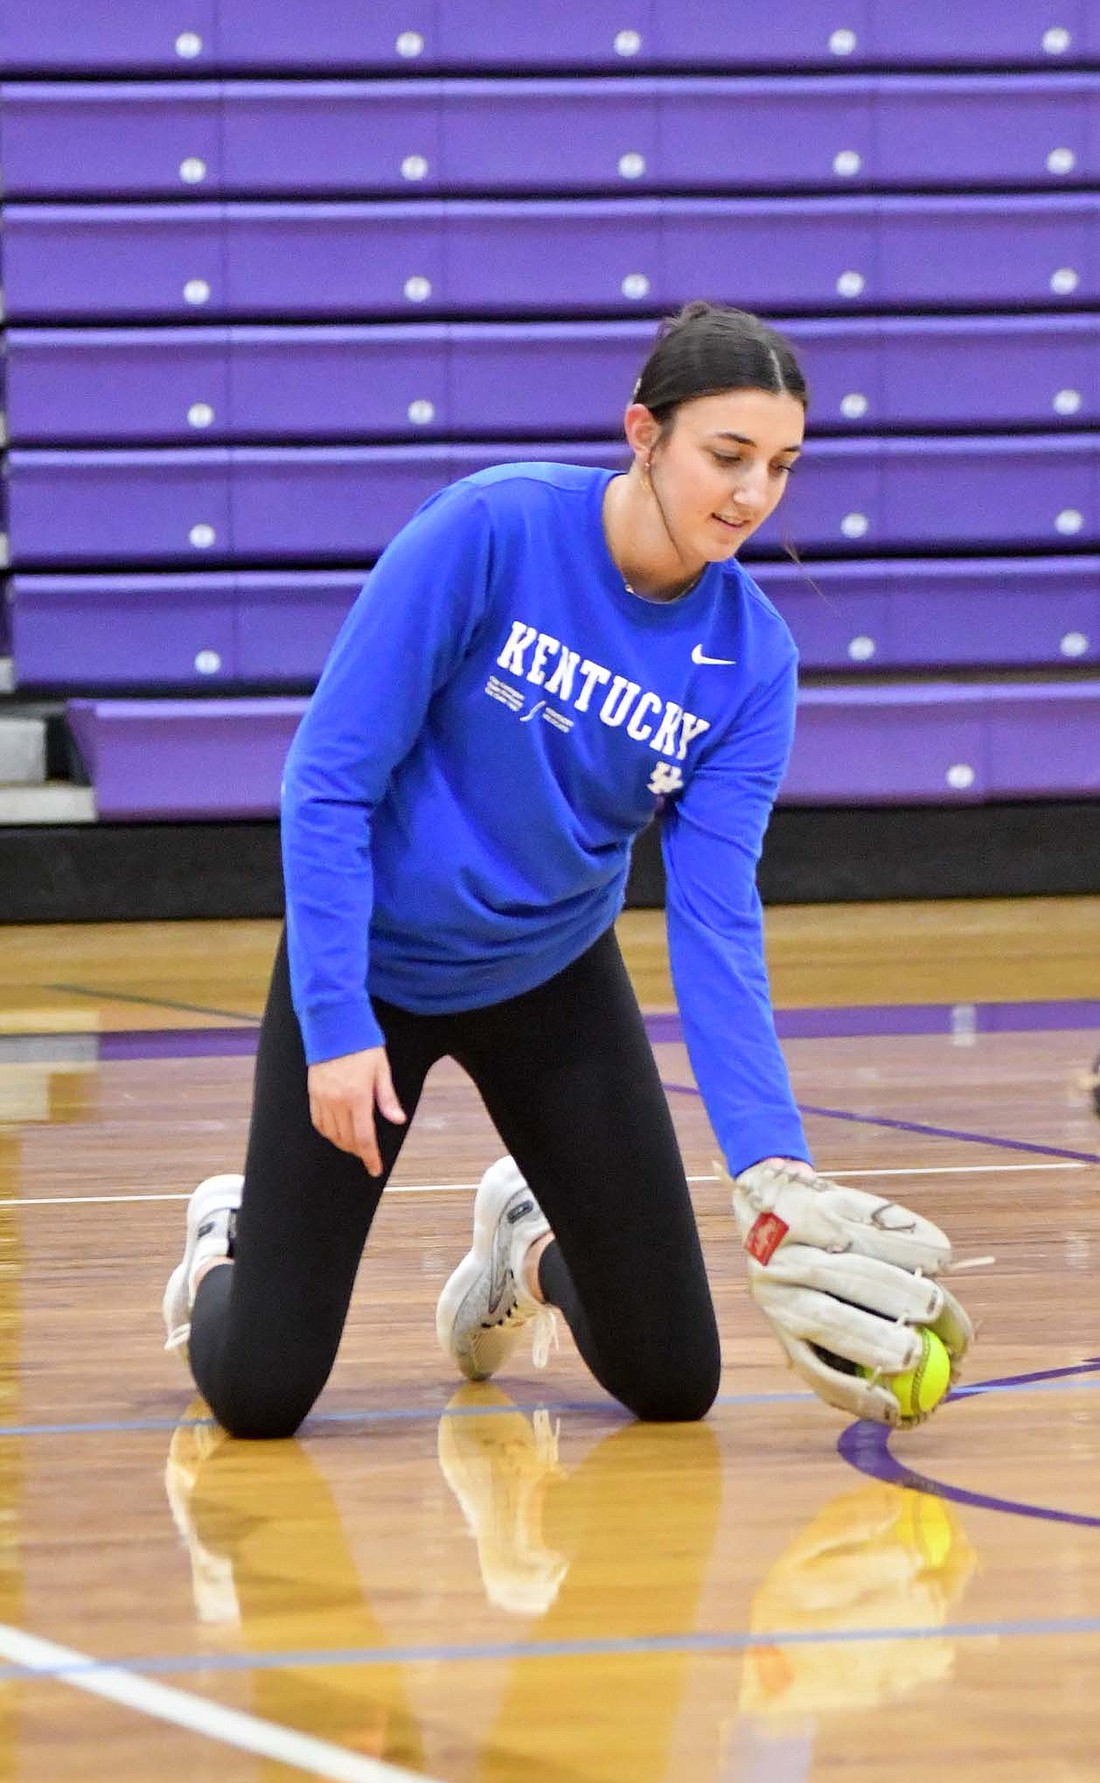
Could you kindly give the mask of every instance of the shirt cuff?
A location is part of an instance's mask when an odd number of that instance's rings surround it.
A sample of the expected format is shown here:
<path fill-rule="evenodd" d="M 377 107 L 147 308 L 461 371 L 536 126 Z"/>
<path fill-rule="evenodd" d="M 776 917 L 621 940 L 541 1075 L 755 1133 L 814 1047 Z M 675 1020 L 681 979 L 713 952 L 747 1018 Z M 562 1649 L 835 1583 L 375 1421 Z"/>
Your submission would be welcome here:
<path fill-rule="evenodd" d="M 734 1179 L 743 1171 L 767 1157 L 782 1157 L 813 1162 L 800 1119 L 794 1115 L 786 1120 L 770 1118 L 747 1122 L 732 1136 L 731 1143 L 724 1148 L 728 1170 Z"/>
<path fill-rule="evenodd" d="M 315 1064 L 385 1044 L 385 1037 L 374 1015 L 369 998 L 364 992 L 352 998 L 315 1006 L 302 1012 L 299 1017 L 308 1064 Z"/>

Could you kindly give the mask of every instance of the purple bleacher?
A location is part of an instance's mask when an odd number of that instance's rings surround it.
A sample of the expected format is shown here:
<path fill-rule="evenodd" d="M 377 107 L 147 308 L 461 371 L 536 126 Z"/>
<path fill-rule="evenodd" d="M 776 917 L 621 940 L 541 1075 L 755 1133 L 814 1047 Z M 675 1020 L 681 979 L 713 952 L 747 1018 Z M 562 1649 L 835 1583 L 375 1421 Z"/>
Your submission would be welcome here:
<path fill-rule="evenodd" d="M 11 330 L 8 335 L 6 407 L 10 439 L 14 442 L 131 443 L 154 439 L 221 439 L 230 429 L 230 330 L 176 328 L 156 330 Z"/>
<path fill-rule="evenodd" d="M 788 804 L 968 803 L 986 800 L 1097 796 L 1100 792 L 1100 754 L 1095 745 L 1100 726 L 1100 685 L 1095 683 L 978 685 L 926 682 L 907 686 L 809 688 L 800 694 L 795 744 L 782 798 Z"/>
<path fill-rule="evenodd" d="M 801 689 L 793 750 L 783 789 L 786 803 L 803 804 L 978 801 L 987 796 L 982 697 L 985 690 L 927 683 L 918 686 L 854 688 L 833 687 Z"/>
<path fill-rule="evenodd" d="M 10 205 L 5 212 L 5 266 L 16 285 L 14 301 L 9 301 L 8 320 L 29 316 L 135 316 L 149 312 L 190 318 L 216 300 L 219 308 L 224 304 L 223 264 L 225 227 L 223 206 L 190 206 L 185 213 L 174 207 Z"/>
<path fill-rule="evenodd" d="M 132 687 L 191 684 L 198 687 L 315 682 L 343 620 L 367 573 L 363 570 L 277 574 L 261 572 L 209 572 L 203 575 L 87 575 L 14 577 L 9 588 L 16 683 L 22 687 Z"/>
<path fill-rule="evenodd" d="M 307 9 L 277 0 L 129 0 L 78 8 L 68 0 L 37 0 L 33 8 L 11 5 L 0 11 L 0 66 L 12 72 L 146 70 L 163 74 L 192 75 L 198 67 L 285 72 L 315 69 L 403 73 L 456 68 L 636 69 L 659 67 L 1059 66 L 1100 54 L 1100 20 L 1090 0 L 1010 0 L 998 7 L 960 6 L 957 0 L 925 0 L 920 7 L 901 7 L 893 0 L 813 0 L 756 10 L 741 20 L 726 19 L 709 0 L 559 0 L 553 7 L 532 7 L 527 0 L 497 0 L 491 8 L 436 0 L 317 0 Z"/>
<path fill-rule="evenodd" d="M 993 799 L 1094 798 L 1100 795 L 1100 750 L 1096 747 L 1100 729 L 1100 684 L 1095 682 L 1057 685 L 1022 685 L 984 688 L 987 698 L 986 727 L 988 758 L 988 796 Z"/>
<path fill-rule="evenodd" d="M 1075 426 L 1100 417 L 1100 335 L 1091 316 L 904 317 L 785 323 L 783 328 L 802 351 L 811 391 L 810 425 L 832 430 L 940 426 L 975 429 L 985 426 L 1049 426 L 1061 421 Z"/>
<path fill-rule="evenodd" d="M 1095 77 L 1022 78 L 1001 75 L 970 78 L 954 76 L 939 80 L 911 77 L 876 82 L 862 103 L 868 151 L 858 177 L 876 185 L 914 185 L 932 188 L 1012 184 L 1031 190 L 1052 184 L 1075 184 L 1094 178 L 1100 146 L 1096 133 L 1100 112 L 1100 84 Z M 842 137 L 845 107 L 838 106 L 834 134 Z M 805 129 L 813 123 L 809 108 L 794 126 Z"/>
<path fill-rule="evenodd" d="M 862 562 L 810 562 L 802 566 L 764 562 L 752 571 L 792 629 L 806 671 L 875 672 L 932 668 L 1100 663 L 1100 557 L 1028 558 L 896 559 Z"/>
<path fill-rule="evenodd" d="M 9 531 L 13 563 L 134 562 L 232 556 L 230 453 L 219 448 L 190 452 L 66 452 L 12 453 L 9 462 Z"/>
<path fill-rule="evenodd" d="M 10 198 L 46 195 L 119 198 L 132 194 L 192 194 L 197 190 L 220 191 L 222 184 L 222 95 L 218 83 L 189 83 L 169 88 L 153 84 L 102 85 L 83 82 L 53 86 L 0 83 L 0 140 L 2 144 L 5 194 Z"/>
<path fill-rule="evenodd" d="M 888 187 L 1058 186 L 1094 180 L 1100 172 L 1100 76 L 1034 76 L 635 80 L 226 83 L 0 85 L 5 185 L 9 197 L 221 196 L 350 194 L 618 191 Z"/>
<path fill-rule="evenodd" d="M 347 613 L 367 578 L 366 568 L 348 572 L 308 572 L 274 576 L 265 572 L 243 572 L 237 576 L 237 645 L 240 680 L 246 681 L 315 681 Z"/>
<path fill-rule="evenodd" d="M 236 819 L 272 816 L 277 811 L 279 783 L 286 754 L 305 705 L 304 699 L 113 701 L 78 700 L 67 702 L 66 715 L 95 793 L 99 819 L 202 818 Z"/>
<path fill-rule="evenodd" d="M 310 11 L 308 27 L 303 28 L 302 15 L 271 0 L 257 6 L 245 0 L 222 0 L 221 49 L 227 65 L 274 69 L 297 67 L 387 70 L 403 74 L 431 68 L 482 67 L 511 71 L 519 67 L 634 67 L 636 56 L 615 50 L 616 40 L 633 27 L 632 15 L 651 15 L 654 0 L 633 0 L 625 10 L 621 0 L 560 0 L 552 7 L 533 7 L 524 0 L 497 0 L 493 7 L 452 5 L 448 0 L 420 0 L 417 5 L 396 5 L 390 0 L 365 8 L 359 0 L 324 0 Z"/>
<path fill-rule="evenodd" d="M 1094 745 L 1100 720 L 1100 687 L 1095 684 L 996 684 L 965 687 L 951 682 L 911 686 L 810 688 L 801 692 L 795 747 L 782 796 L 785 804 L 948 803 L 1100 794 L 1100 758 Z M 67 703 L 67 716 L 95 791 L 99 817 L 118 820 L 262 817 L 276 814 L 282 763 L 306 701 L 298 699 L 244 699 L 232 701 L 78 700 Z"/>
<path fill-rule="evenodd" d="M 605 430 L 622 413 L 637 369 L 655 338 L 652 322 L 410 325 L 65 330 L 12 329 L 8 334 L 7 421 L 12 443 L 86 444 L 391 437 L 533 437 Z M 1091 315 L 792 321 L 783 326 L 802 354 L 811 390 L 811 426 L 839 432 L 880 428 L 1016 426 L 1075 428 L 1100 420 L 1100 334 Z"/>
<path fill-rule="evenodd" d="M 694 198 L 557 203 L 500 201 L 404 204 L 227 204 L 98 206 L 8 205 L 6 216 L 6 296 L 9 320 L 247 317 L 376 316 L 582 314 L 667 307 L 691 289 L 783 314 L 845 307 L 1089 303 L 1100 297 L 1099 196 L 1060 196 L 719 201 Z"/>
<path fill-rule="evenodd" d="M 231 574 L 171 578 L 135 575 L 126 579 L 79 576 L 12 580 L 9 590 L 15 675 L 18 686 L 69 687 L 195 682 L 233 678 L 237 663 L 235 579 Z"/>
<path fill-rule="evenodd" d="M 442 142 L 438 163 L 430 161 L 424 184 L 444 190 L 567 191 L 571 186 L 628 190 L 844 189 L 855 185 L 927 187 L 993 185 L 1054 186 L 1093 178 L 1100 162 L 1100 78 L 1066 76 L 794 78 L 763 80 L 686 79 L 568 82 L 455 82 L 442 85 Z M 239 125 L 231 89 L 227 90 L 227 146 Z M 262 126 L 253 115 L 248 126 L 256 139 Z M 1004 130 L 1005 108 L 1011 109 L 1013 129 Z M 261 168 L 254 156 L 248 169 L 255 180 Z M 399 186 L 400 159 L 389 179 Z"/>
<path fill-rule="evenodd" d="M 71 0 L 36 0 L 32 8 L 9 4 L 0 9 L 0 67 L 7 73 L 63 71 L 81 73 L 103 70 L 156 69 L 163 72 L 194 74 L 215 64 L 218 0 L 126 0 L 112 0 L 112 4 L 74 5 Z"/>
<path fill-rule="evenodd" d="M 315 680 L 366 570 L 321 572 L 210 572 L 193 575 L 16 575 L 11 584 L 12 647 L 19 686 L 139 688 L 171 683 L 202 686 L 299 685 Z M 951 668 L 1089 665 L 1100 662 L 1100 557 L 808 562 L 803 568 L 771 562 L 750 567 L 795 634 L 804 670 L 875 674 L 885 671 Z"/>
<path fill-rule="evenodd" d="M 277 558 L 373 557 L 436 488 L 469 470 L 484 467 L 493 456 L 484 449 L 445 447 L 435 449 L 422 447 L 302 448 L 293 451 L 240 449 L 233 454 L 231 499 L 234 548 L 247 561 L 262 562 Z"/>
<path fill-rule="evenodd" d="M 87 563 L 273 562 L 308 558 L 361 560 L 377 553 L 426 496 L 449 481 L 495 462 L 540 459 L 622 467 L 626 454 L 620 441 L 504 445 L 207 449 L 189 451 L 13 451 L 10 455 L 10 531 L 13 562 L 21 569 Z M 774 548 L 789 538 L 801 549 L 863 554 L 902 549 L 1082 548 L 1100 543 L 1100 461 L 1092 435 L 978 437 L 817 441 L 804 459 L 781 511 L 759 532 L 758 543 Z"/>
<path fill-rule="evenodd" d="M 795 4 L 759 8 L 723 29 L 717 25 L 713 0 L 653 0 L 651 27 L 637 54 L 650 53 L 656 63 L 665 60 L 707 65 L 737 59 L 749 65 L 771 63 L 784 67 L 812 63 L 846 67 L 862 64 L 940 66 L 1047 64 L 1094 55 L 1100 44 L 1100 23 L 1089 0 L 1070 0 L 1053 8 L 1048 0 L 1009 0 L 995 8 L 959 4 L 957 0 L 925 0 L 917 7 L 899 6 L 896 0 L 858 0 L 840 7 L 834 0 L 800 0 Z"/>
<path fill-rule="evenodd" d="M 784 508 L 758 535 L 761 544 L 784 536 L 813 547 L 856 545 L 867 551 L 913 547 L 981 546 L 991 550 L 1007 545 L 1055 548 L 1100 539 L 1100 461 L 1091 435 L 843 440 L 818 443 L 800 466 Z"/>
<path fill-rule="evenodd" d="M 696 291 L 773 315 L 803 347 L 818 430 L 788 498 L 750 566 L 792 626 L 806 670 L 843 679 L 805 689 L 785 802 L 852 804 L 1098 796 L 1100 681 L 994 678 L 995 672 L 1093 668 L 1100 658 L 1100 416 L 1100 9 L 1095 0 L 1008 0 L 996 9 L 943 0 L 807 0 L 734 21 L 707 0 L 496 0 L 492 8 L 426 0 L 187 0 L 42 0 L 33 8 L 0 7 L 0 150 L 4 171 L 5 417 L 10 452 L 5 519 L 15 571 L 5 606 L 18 685 L 61 690 L 299 688 L 315 679 L 364 571 L 297 567 L 369 561 L 433 489 L 486 463 L 542 457 L 622 467 L 627 456 L 615 428 L 659 316 Z M 104 819 L 274 816 L 281 766 L 303 702 L 79 699 L 68 706 Z M 805 572 L 774 558 L 787 539 L 809 559 Z"/>

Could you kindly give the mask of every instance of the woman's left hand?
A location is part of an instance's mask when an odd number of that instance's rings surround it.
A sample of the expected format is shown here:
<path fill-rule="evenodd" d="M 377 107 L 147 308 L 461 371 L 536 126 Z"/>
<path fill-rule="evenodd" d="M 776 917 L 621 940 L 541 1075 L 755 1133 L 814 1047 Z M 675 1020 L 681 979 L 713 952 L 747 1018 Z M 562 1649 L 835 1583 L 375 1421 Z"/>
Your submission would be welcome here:
<path fill-rule="evenodd" d="M 376 1126 L 375 1109 L 392 1124 L 403 1125 L 407 1119 L 395 1092 L 385 1049 L 379 1046 L 310 1065 L 307 1078 L 311 1120 L 319 1133 L 340 1149 L 359 1157 L 372 1176 L 382 1175 L 383 1167 Z"/>

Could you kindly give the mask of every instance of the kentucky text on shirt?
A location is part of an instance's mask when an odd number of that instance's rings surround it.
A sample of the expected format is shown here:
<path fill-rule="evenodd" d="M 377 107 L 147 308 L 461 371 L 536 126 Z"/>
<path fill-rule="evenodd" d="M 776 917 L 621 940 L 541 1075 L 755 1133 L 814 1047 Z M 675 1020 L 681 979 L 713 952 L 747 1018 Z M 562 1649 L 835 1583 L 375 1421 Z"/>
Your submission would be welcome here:
<path fill-rule="evenodd" d="M 684 761 L 690 741 L 712 727 L 709 720 L 702 719 L 634 682 L 568 648 L 557 639 L 520 620 L 515 620 L 506 644 L 496 660 L 498 666 L 527 681 L 579 712 L 588 712 L 595 689 L 610 685 L 597 713 L 601 721 L 613 729 L 626 725 L 627 735 L 668 757 Z M 535 648 L 528 664 L 527 654 L 533 644 Z"/>

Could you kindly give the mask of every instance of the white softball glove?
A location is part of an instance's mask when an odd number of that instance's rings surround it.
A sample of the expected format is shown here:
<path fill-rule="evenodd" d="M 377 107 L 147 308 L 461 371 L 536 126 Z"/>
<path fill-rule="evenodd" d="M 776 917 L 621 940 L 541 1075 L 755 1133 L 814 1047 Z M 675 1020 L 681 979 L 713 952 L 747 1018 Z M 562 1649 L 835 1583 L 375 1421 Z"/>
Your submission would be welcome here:
<path fill-rule="evenodd" d="M 920 1417 L 904 1418 L 886 1379 L 916 1366 L 923 1342 L 914 1327 L 928 1327 L 942 1340 L 951 1360 L 952 1382 L 974 1334 L 970 1319 L 954 1296 L 934 1277 L 951 1263 L 951 1245 L 939 1226 L 901 1206 L 819 1176 L 808 1180 L 774 1163 L 760 1163 L 743 1172 L 733 1184 L 733 1208 L 748 1263 L 750 1289 L 796 1371 L 824 1401 L 852 1416 L 905 1427 L 923 1421 Z"/>

